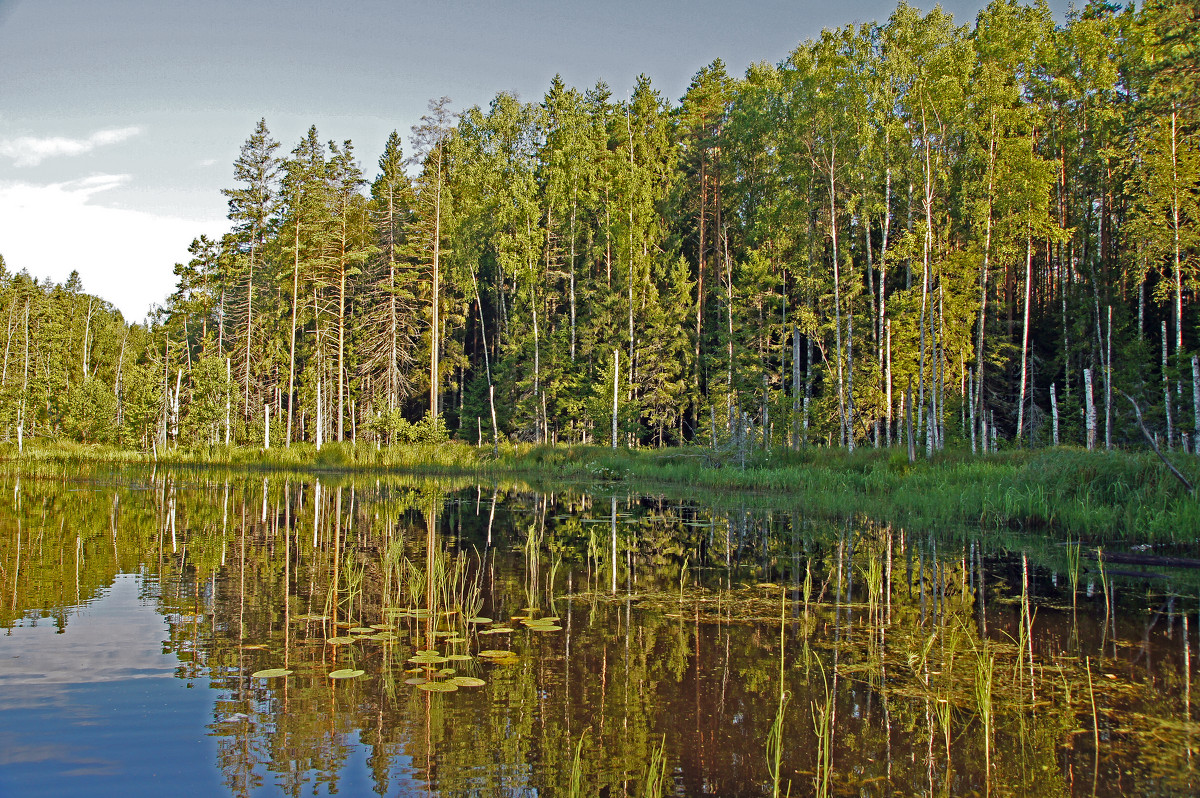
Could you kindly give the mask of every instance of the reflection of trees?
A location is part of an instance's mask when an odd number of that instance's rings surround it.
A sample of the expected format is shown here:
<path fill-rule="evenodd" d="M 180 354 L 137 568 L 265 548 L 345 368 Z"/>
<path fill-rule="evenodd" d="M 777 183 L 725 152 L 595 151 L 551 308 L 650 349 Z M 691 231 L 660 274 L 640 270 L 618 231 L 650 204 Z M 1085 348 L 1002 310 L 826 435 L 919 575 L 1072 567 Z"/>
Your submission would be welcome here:
<path fill-rule="evenodd" d="M 781 774 L 797 795 L 810 791 L 819 741 L 811 718 L 831 685 L 833 791 L 959 794 L 969 792 L 1060 794 L 1087 787 L 1099 762 L 1099 790 L 1154 783 L 1166 792 L 1191 792 L 1187 770 L 1172 766 L 1198 729 L 1181 712 L 1187 677 L 1177 612 L 1125 591 L 1086 600 L 1075 611 L 1048 571 L 990 553 L 988 541 L 881 527 L 861 518 L 839 524 L 747 507 L 712 509 L 660 498 L 593 498 L 579 491 L 534 494 L 508 484 L 446 492 L 436 481 L 274 477 L 161 471 L 95 476 L 84 493 L 62 473 L 47 473 L 0 492 L 1 621 L 37 611 L 65 623 L 66 609 L 110 583 L 116 572 L 143 569 L 168 620 L 180 678 L 207 681 L 219 692 L 210 724 L 228 791 L 242 796 L 267 783 L 292 796 L 340 786 L 360 745 L 378 793 L 422 785 L 440 794 L 565 793 L 576 743 L 581 737 L 584 793 L 636 794 L 653 749 L 665 734 L 669 776 L 679 793 L 760 794 L 768 780 L 765 744 L 779 694 L 781 614 L 786 709 Z M 532 606 L 560 618 L 561 632 L 472 633 L 470 648 L 509 648 L 519 655 L 515 664 L 453 663 L 460 673 L 486 678 L 486 687 L 433 695 L 405 685 L 407 658 L 428 642 L 432 624 L 405 616 L 396 620 L 398 641 L 328 645 L 326 639 L 346 632 L 331 619 L 381 624 L 408 598 L 395 557 L 421 562 L 463 559 L 485 588 L 483 614 L 503 622 Z M 982 657 L 994 664 L 993 723 L 985 730 L 977 691 Z M 1092 662 L 1103 751 L 1094 751 L 1084 656 Z M 1034 673 L 1021 640 L 1022 618 L 1035 618 Z M 253 671 L 278 665 L 295 671 L 287 680 L 252 679 Z M 326 674 L 342 666 L 366 670 L 361 679 L 335 683 Z M 1020 603 L 1023 583 L 1037 613 Z M 362 573 L 354 596 L 347 573 Z"/>

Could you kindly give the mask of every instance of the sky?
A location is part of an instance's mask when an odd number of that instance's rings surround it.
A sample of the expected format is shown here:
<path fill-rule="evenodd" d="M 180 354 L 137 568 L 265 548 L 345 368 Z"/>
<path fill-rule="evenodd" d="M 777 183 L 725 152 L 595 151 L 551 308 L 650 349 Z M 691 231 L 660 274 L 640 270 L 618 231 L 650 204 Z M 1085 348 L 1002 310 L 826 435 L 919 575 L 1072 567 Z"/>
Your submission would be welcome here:
<path fill-rule="evenodd" d="M 323 140 L 350 141 L 369 179 L 390 131 L 407 137 L 433 97 L 449 96 L 455 110 L 486 104 L 500 91 L 512 91 L 528 102 L 542 97 L 556 73 L 569 85 L 587 88 L 604 79 L 617 98 L 626 97 L 642 72 L 668 99 L 679 100 L 695 72 L 718 57 L 735 76 L 753 62 L 780 62 L 799 43 L 827 27 L 886 20 L 895 0 L 740 0 L 449 0 L 414 2 L 375 0 L 0 0 L 0 251 L 9 269 L 60 282 L 77 269 L 85 290 L 111 301 L 131 321 L 139 321 L 173 291 L 173 264 L 188 260 L 187 246 L 200 233 L 216 238 L 229 228 L 222 188 L 234 187 L 232 161 L 261 117 L 285 154 L 315 124 Z M 961 24 L 971 24 L 984 1 L 946 0 L 941 5 Z M 1057 21 L 1063 21 L 1067 0 L 1050 0 Z"/>

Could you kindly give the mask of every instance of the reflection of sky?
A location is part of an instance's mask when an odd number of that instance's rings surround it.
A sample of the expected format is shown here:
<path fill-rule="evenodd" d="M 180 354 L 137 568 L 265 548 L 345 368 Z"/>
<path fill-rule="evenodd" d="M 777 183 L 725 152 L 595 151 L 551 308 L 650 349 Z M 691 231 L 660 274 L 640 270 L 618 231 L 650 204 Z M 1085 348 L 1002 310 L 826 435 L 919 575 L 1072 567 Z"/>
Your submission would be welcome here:
<path fill-rule="evenodd" d="M 218 795 L 224 792 L 215 763 L 217 745 L 204 728 L 212 713 L 212 692 L 191 689 L 171 676 L 179 660 L 162 652 L 168 626 L 150 602 L 139 599 L 139 579 L 125 574 L 91 603 L 74 609 L 65 632 L 59 635 L 52 622 L 17 627 L 0 637 L 0 795 Z"/>

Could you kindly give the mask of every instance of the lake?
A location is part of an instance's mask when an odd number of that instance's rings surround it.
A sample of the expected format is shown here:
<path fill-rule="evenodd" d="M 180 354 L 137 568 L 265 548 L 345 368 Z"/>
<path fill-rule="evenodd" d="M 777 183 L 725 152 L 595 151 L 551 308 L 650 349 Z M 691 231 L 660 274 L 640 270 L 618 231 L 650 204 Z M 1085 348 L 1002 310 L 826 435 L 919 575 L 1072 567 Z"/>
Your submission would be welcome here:
<path fill-rule="evenodd" d="M 1200 571 L 1098 561 L 1094 548 L 1021 533 L 877 524 L 868 513 L 841 519 L 813 516 L 777 497 L 664 495 L 608 485 L 552 487 L 411 476 L 307 475 L 220 470 L 6 464 L 0 475 L 0 795 L 264 795 L 591 796 L 696 795 L 1194 795 L 1200 792 L 1200 728 L 1190 707 L 1200 632 Z M 1158 548 L 1140 554 L 1195 556 L 1195 550 Z"/>

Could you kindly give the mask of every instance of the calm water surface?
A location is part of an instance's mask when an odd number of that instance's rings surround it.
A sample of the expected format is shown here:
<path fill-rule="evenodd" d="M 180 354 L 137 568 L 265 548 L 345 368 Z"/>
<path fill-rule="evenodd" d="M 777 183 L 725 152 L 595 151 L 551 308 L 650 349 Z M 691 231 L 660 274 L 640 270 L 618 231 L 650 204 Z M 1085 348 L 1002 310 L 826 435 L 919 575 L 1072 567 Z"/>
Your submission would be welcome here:
<path fill-rule="evenodd" d="M 1200 633 L 1197 572 L 1095 563 L 1091 549 L 993 531 L 913 529 L 763 507 L 761 498 L 707 505 L 687 499 L 401 478 L 287 477 L 199 471 L 85 469 L 21 474 L 11 468 L 0 479 L 0 795 L 562 795 L 708 795 L 919 795 L 1196 795 L 1200 732 L 1191 690 Z"/>

